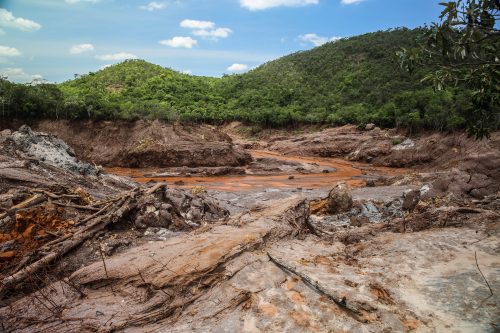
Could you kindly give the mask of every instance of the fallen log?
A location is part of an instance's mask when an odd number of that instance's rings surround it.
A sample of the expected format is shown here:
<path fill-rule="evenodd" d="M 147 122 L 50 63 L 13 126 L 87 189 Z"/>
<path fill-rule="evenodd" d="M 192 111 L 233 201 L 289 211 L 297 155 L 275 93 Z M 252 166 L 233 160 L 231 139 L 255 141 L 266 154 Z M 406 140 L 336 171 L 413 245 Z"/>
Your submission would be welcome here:
<path fill-rule="evenodd" d="M 85 206 L 72 204 L 68 204 L 54 201 L 52 201 L 52 203 L 58 206 L 70 208 L 73 208 L 83 210 L 87 210 L 96 211 L 96 212 L 100 210 L 100 208 L 98 208 L 90 206 Z"/>
<path fill-rule="evenodd" d="M 38 189 L 32 189 L 31 192 L 40 193 L 44 194 L 53 199 L 80 199 L 82 198 L 78 195 L 62 194 L 57 194 L 50 192 L 46 190 Z"/>
<path fill-rule="evenodd" d="M 363 318 L 366 310 L 360 308 L 351 302 L 350 302 L 344 297 L 339 296 L 335 295 L 328 291 L 316 281 L 311 278 L 303 273 L 297 271 L 294 267 L 273 256 L 267 251 L 267 255 L 272 262 L 286 273 L 295 275 L 299 277 L 305 284 L 318 293 L 327 297 L 339 306 L 355 317 L 358 321 L 365 321 Z"/>

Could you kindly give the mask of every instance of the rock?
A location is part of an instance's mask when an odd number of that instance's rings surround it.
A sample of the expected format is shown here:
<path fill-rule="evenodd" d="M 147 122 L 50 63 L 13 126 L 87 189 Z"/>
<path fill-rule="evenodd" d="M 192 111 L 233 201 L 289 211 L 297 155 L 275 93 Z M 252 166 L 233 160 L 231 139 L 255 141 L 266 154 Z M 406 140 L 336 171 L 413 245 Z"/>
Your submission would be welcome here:
<path fill-rule="evenodd" d="M 295 176 L 292 176 L 292 175 L 287 178 L 290 180 L 296 179 L 295 178 Z"/>
<path fill-rule="evenodd" d="M 336 214 L 347 211 L 351 208 L 353 203 L 352 196 L 348 187 L 345 182 L 339 182 L 329 193 L 327 200 L 326 208 L 328 213 L 332 214 Z"/>
<path fill-rule="evenodd" d="M 411 190 L 404 193 L 404 198 L 402 206 L 402 209 L 408 211 L 412 211 L 417 205 L 420 199 L 421 194 L 420 190 Z"/>
<path fill-rule="evenodd" d="M 368 180 L 366 183 L 366 187 L 375 187 L 376 185 L 374 180 Z"/>
<path fill-rule="evenodd" d="M 366 125 L 365 128 L 366 131 L 370 131 L 374 129 L 376 126 L 375 124 L 371 123 L 370 123 Z"/>
<path fill-rule="evenodd" d="M 410 139 L 407 139 L 403 141 L 403 142 L 392 147 L 392 150 L 396 150 L 396 151 L 400 150 L 404 150 L 409 149 L 415 147 L 415 143 L 414 141 Z"/>
<path fill-rule="evenodd" d="M 131 240 L 127 239 L 115 239 L 105 244 L 104 248 L 104 252 L 106 256 L 110 256 L 114 254 L 119 247 L 125 248 L 133 242 Z"/>
<path fill-rule="evenodd" d="M 370 223 L 369 218 L 365 216 L 352 216 L 350 219 L 351 223 L 350 223 L 351 225 L 356 227 L 360 227 L 366 224 Z"/>
<path fill-rule="evenodd" d="M 360 215 L 365 217 L 369 219 L 370 222 L 377 222 L 375 223 L 382 222 L 383 218 L 382 213 L 374 202 L 368 201 L 367 201 L 361 204 L 361 211 Z"/>
<path fill-rule="evenodd" d="M 174 184 L 180 186 L 185 185 L 185 182 L 182 180 L 177 180 L 179 181 L 175 181 Z"/>

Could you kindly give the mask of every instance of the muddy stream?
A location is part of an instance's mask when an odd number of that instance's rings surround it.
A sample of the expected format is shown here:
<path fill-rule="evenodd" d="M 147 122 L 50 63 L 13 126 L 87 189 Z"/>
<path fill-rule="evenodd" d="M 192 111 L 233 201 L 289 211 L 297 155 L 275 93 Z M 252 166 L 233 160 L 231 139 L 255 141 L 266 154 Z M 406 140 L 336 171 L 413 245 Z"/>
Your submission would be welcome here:
<path fill-rule="evenodd" d="M 122 176 L 127 176 L 140 183 L 157 182 L 165 182 L 177 187 L 190 188 L 194 186 L 202 186 L 207 189 L 211 190 L 232 192 L 271 189 L 315 189 L 330 188 L 339 181 L 345 181 L 352 187 L 364 186 L 367 179 L 382 176 L 403 174 L 408 173 L 408 169 L 400 169 L 384 167 L 377 167 L 367 164 L 352 162 L 343 159 L 335 158 L 308 157 L 296 156 L 284 156 L 274 152 L 259 150 L 251 150 L 251 154 L 254 159 L 263 158 L 271 158 L 286 163 L 290 162 L 305 165 L 314 165 L 330 171 L 326 172 L 302 173 L 297 171 L 285 172 L 270 172 L 266 175 L 249 173 L 242 175 L 210 176 L 161 175 L 167 173 L 168 169 L 150 168 L 127 168 L 115 167 L 105 169 L 110 173 Z"/>

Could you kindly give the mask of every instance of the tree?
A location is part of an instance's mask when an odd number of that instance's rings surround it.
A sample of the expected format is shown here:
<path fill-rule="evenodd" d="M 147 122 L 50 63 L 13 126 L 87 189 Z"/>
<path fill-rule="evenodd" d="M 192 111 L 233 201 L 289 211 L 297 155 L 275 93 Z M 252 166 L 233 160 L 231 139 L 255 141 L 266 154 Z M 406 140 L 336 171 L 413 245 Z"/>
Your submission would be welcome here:
<path fill-rule="evenodd" d="M 471 110 L 466 110 L 465 117 L 469 133 L 480 139 L 484 137 L 489 137 L 489 132 L 499 127 L 500 61 L 500 31 L 496 26 L 496 21 L 500 14 L 500 0 L 458 0 L 441 3 L 444 8 L 441 14 L 439 23 L 433 23 L 426 33 L 426 40 L 420 47 L 412 49 L 404 49 L 398 53 L 402 67 L 411 73 L 419 66 L 423 64 L 432 66 L 435 70 L 427 75 L 422 81 L 432 81 L 435 90 L 443 90 L 451 86 L 460 86 L 472 91 Z"/>

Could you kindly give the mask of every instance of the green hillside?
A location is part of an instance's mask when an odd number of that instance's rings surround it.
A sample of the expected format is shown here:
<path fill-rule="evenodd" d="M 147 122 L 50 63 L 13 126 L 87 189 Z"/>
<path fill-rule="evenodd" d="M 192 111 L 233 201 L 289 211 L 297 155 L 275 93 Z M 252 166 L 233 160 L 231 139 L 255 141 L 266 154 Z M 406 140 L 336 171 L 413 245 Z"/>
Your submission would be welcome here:
<path fill-rule="evenodd" d="M 90 116 L 86 112 L 91 107 L 90 117 L 101 118 L 135 118 L 150 117 L 174 120 L 184 113 L 188 113 L 192 110 L 197 110 L 201 112 L 206 105 L 212 103 L 214 86 L 217 79 L 212 78 L 191 76 L 155 65 L 142 60 L 130 60 L 106 68 L 95 73 L 91 73 L 61 84 L 60 88 L 66 98 L 66 102 L 72 105 L 72 115 L 78 117 Z"/>
<path fill-rule="evenodd" d="M 396 29 L 389 31 L 377 32 L 329 43 L 309 51 L 299 52 L 265 64 L 245 74 L 212 78 L 187 75 L 140 60 L 129 60 L 57 85 L 46 84 L 34 86 L 15 85 L 1 79 L 0 93 L 3 97 L 4 116 L 14 118 L 29 117 L 115 119 L 157 118 L 172 120 L 220 123 L 225 121 L 238 120 L 261 126 L 287 126 L 304 123 L 325 123 L 339 125 L 349 123 L 361 125 L 370 122 L 386 127 L 401 126 L 413 128 L 428 128 L 447 129 L 464 126 L 464 121 L 461 115 L 470 105 L 467 93 L 450 91 L 435 94 L 429 85 L 420 82 L 424 74 L 418 72 L 411 76 L 399 68 L 396 53 L 402 47 L 413 47 L 423 30 Z"/>
<path fill-rule="evenodd" d="M 352 123 L 359 124 L 375 122 L 382 126 L 409 125 L 422 125 L 434 127 L 452 126 L 463 121 L 456 115 L 447 120 L 442 117 L 449 117 L 450 110 L 459 111 L 458 106 L 463 104 L 463 97 L 459 103 L 451 93 L 435 94 L 429 86 L 420 82 L 424 74 L 417 72 L 412 76 L 401 70 L 395 55 L 398 50 L 415 46 L 416 41 L 423 31 L 419 30 L 398 29 L 393 31 L 377 32 L 329 43 L 309 51 L 296 53 L 266 64 L 244 75 L 225 78 L 220 84 L 223 95 L 228 102 L 228 107 L 237 117 L 248 121 L 269 124 L 284 124 L 296 121 L 318 123 L 324 122 L 338 124 Z"/>

